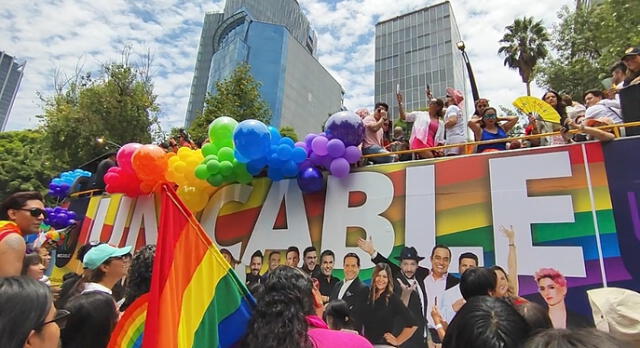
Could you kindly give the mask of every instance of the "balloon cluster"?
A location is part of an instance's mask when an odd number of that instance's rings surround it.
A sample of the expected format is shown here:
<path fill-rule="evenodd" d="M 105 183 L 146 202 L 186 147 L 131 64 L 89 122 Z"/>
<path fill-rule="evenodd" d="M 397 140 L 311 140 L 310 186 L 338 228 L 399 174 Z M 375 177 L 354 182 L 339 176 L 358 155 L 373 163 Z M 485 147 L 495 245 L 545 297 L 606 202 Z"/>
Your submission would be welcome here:
<path fill-rule="evenodd" d="M 106 191 L 110 193 L 123 193 L 130 197 L 136 197 L 141 194 L 140 187 L 141 182 L 134 170 L 132 164 L 132 158 L 137 150 L 144 145 L 137 143 L 128 143 L 120 148 L 116 156 L 118 166 L 110 168 L 103 178 L 106 185 Z"/>
<path fill-rule="evenodd" d="M 156 145 L 146 144 L 148 145 L 143 145 L 136 150 L 131 159 L 132 166 L 137 176 L 140 180 L 140 190 L 142 194 L 148 194 L 156 190 L 159 185 L 167 181 L 165 177 L 168 167 L 168 158 L 169 156 L 163 149 Z"/>
<path fill-rule="evenodd" d="M 308 134 L 303 142 L 296 143 L 296 147 L 303 149 L 308 153 L 308 161 L 303 163 L 298 174 L 298 184 L 303 192 L 318 192 L 325 186 L 319 168 L 323 167 L 329 170 L 332 175 L 341 178 L 346 177 L 350 171 L 350 165 L 358 162 L 362 155 L 361 151 L 358 146 L 362 141 L 364 134 L 364 126 L 360 117 L 350 111 L 342 111 L 332 115 L 325 124 L 325 133 L 317 134 Z"/>
<path fill-rule="evenodd" d="M 72 171 L 63 172 L 59 177 L 52 179 L 48 186 L 49 190 L 48 194 L 59 199 L 66 197 L 69 192 L 69 190 L 75 181 L 80 177 L 91 177 L 93 173 L 80 169 L 76 169 Z"/>
<path fill-rule="evenodd" d="M 234 141 L 236 148 L 235 157 L 241 162 L 246 162 L 248 172 L 252 175 L 259 175 L 267 166 L 267 176 L 274 181 L 278 181 L 288 177 L 296 177 L 299 166 L 307 157 L 307 153 L 302 149 L 294 146 L 294 141 L 288 137 L 282 137 L 276 128 L 271 126 L 267 126 L 262 122 L 255 120 L 245 120 L 240 123 L 234 133 Z"/>
<path fill-rule="evenodd" d="M 47 217 L 43 221 L 46 225 L 50 226 L 56 229 L 62 229 L 74 224 L 76 224 L 76 220 L 77 216 L 75 212 L 66 209 L 61 207 L 57 207 L 53 208 L 47 207 L 45 209 Z"/>
<path fill-rule="evenodd" d="M 234 155 L 234 150 L 233 135 L 238 125 L 237 121 L 229 117 L 224 116 L 215 119 L 209 126 L 209 135 L 210 143 L 204 145 L 201 151 L 204 158 L 195 170 L 195 175 L 197 179 L 205 180 L 213 186 L 220 186 L 226 183 L 238 182 L 243 183 L 250 183 L 253 177 L 247 171 L 246 165 L 237 160 Z"/>
<path fill-rule="evenodd" d="M 171 154 L 168 160 L 168 170 L 166 175 L 166 179 L 179 185 L 177 193 L 190 210 L 196 212 L 201 210 L 205 207 L 210 195 L 215 190 L 207 182 L 196 177 L 195 173 L 196 169 L 204 159 L 201 151 L 192 149 L 188 147 L 182 147 L 178 150 L 176 155 Z"/>

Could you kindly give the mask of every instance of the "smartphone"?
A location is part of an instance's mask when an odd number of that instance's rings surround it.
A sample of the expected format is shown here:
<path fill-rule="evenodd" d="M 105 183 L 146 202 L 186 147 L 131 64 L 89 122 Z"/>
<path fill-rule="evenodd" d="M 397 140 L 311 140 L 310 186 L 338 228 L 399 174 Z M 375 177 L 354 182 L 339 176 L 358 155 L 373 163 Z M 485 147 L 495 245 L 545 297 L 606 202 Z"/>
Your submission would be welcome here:
<path fill-rule="evenodd" d="M 429 328 L 428 330 L 431 337 L 432 342 L 436 344 L 441 344 L 442 342 L 442 341 L 439 336 L 436 329 L 434 328 Z"/>
<path fill-rule="evenodd" d="M 397 84 L 396 89 L 396 94 L 399 94 L 400 92 L 400 84 Z"/>

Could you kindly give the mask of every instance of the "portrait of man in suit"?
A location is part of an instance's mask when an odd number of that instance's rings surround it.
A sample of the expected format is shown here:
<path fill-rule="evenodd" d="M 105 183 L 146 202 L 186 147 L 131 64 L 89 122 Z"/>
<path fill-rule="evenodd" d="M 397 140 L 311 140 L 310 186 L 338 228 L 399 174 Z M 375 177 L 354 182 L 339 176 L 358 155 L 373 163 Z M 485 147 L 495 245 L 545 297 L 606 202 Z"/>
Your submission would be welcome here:
<path fill-rule="evenodd" d="M 358 276 L 360 269 L 360 260 L 357 254 L 353 253 L 347 253 L 343 260 L 343 267 L 345 276 L 344 280 L 337 283 L 334 287 L 331 293 L 330 300 L 341 299 L 346 302 L 354 319 L 355 330 L 360 331 L 362 323 L 361 313 L 363 307 L 366 303 L 369 292 L 368 286 L 361 281 Z"/>

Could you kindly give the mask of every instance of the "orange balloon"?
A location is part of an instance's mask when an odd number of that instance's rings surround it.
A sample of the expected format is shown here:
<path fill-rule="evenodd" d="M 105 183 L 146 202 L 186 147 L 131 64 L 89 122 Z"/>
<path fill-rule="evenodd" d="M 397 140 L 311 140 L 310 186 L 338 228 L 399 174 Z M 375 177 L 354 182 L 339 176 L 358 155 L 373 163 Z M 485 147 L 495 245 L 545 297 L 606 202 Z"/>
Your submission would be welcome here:
<path fill-rule="evenodd" d="M 136 150 L 132 158 L 132 166 L 138 177 L 145 181 L 152 181 L 154 182 L 163 181 L 166 172 L 168 168 L 168 158 L 163 149 L 156 145 L 147 144 Z"/>

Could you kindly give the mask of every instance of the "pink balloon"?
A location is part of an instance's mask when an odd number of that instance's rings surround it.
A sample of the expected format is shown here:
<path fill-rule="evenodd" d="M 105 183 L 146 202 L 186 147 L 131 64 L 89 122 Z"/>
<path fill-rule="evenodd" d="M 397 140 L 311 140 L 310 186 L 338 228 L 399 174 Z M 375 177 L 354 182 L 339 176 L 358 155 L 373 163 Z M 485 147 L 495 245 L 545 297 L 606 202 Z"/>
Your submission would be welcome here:
<path fill-rule="evenodd" d="M 316 153 L 321 156 L 324 156 L 328 154 L 327 146 L 328 142 L 327 138 L 323 136 L 318 136 L 313 139 L 311 146 L 314 153 Z"/>
<path fill-rule="evenodd" d="M 132 158 L 137 149 L 144 145 L 137 143 L 128 143 L 121 147 L 118 152 L 116 157 L 118 166 L 124 170 L 134 172 L 132 165 Z"/>
<path fill-rule="evenodd" d="M 343 178 L 347 176 L 348 175 L 350 170 L 350 166 L 346 159 L 342 158 L 336 158 L 331 162 L 330 169 L 331 174 L 339 178 Z"/>
<path fill-rule="evenodd" d="M 362 156 L 361 150 L 358 147 L 354 146 L 350 146 L 345 149 L 344 157 L 348 162 L 353 164 L 354 163 L 358 162 Z"/>

